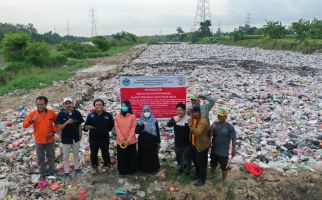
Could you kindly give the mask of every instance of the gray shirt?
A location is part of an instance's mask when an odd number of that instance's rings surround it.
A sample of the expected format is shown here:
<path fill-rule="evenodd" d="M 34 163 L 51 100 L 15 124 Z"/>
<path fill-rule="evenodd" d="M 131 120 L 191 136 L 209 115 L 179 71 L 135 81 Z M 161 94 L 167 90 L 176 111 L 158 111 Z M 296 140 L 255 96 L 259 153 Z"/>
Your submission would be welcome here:
<path fill-rule="evenodd" d="M 213 130 L 213 134 L 212 145 L 215 155 L 227 157 L 229 156 L 229 152 L 230 142 L 234 139 L 236 139 L 236 133 L 234 128 L 230 123 L 226 122 L 227 123 L 214 122 L 216 126 L 217 127 Z"/>

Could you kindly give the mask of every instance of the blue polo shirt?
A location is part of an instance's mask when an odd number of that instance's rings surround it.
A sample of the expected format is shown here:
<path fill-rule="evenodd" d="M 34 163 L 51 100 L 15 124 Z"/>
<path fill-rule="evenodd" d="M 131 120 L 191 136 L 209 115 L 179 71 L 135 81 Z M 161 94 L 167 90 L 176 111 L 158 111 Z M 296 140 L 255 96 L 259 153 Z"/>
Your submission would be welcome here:
<path fill-rule="evenodd" d="M 72 144 L 77 142 L 80 141 L 79 132 L 79 125 L 81 125 L 84 121 L 82 116 L 80 112 L 76 110 L 74 110 L 70 113 L 69 113 L 65 110 L 61 110 L 58 115 L 56 119 L 56 124 L 61 125 L 65 123 L 70 118 L 74 120 L 75 121 L 71 124 L 69 124 L 63 129 L 61 134 L 62 138 L 61 142 L 64 144 Z"/>

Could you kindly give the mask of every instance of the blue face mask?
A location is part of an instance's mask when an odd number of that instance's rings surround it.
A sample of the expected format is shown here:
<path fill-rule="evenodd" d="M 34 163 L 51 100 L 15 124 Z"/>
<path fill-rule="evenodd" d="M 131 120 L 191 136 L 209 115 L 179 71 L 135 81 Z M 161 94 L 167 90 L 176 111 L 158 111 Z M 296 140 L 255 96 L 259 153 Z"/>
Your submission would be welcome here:
<path fill-rule="evenodd" d="M 124 106 L 122 106 L 121 109 L 122 112 L 127 112 L 128 111 L 128 107 Z"/>

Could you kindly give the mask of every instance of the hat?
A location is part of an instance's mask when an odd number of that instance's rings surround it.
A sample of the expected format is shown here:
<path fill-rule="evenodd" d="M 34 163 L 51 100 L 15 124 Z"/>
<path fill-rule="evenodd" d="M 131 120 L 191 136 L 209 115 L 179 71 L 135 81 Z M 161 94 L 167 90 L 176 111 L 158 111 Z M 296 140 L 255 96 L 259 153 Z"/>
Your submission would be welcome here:
<path fill-rule="evenodd" d="M 192 94 L 194 95 L 191 95 L 190 100 L 198 100 L 198 96 L 196 94 Z"/>
<path fill-rule="evenodd" d="M 200 107 L 199 105 L 197 105 L 193 106 L 193 108 L 191 110 L 191 112 L 199 112 L 200 113 L 201 112 Z"/>
<path fill-rule="evenodd" d="M 72 98 L 71 97 L 67 97 L 63 99 L 63 103 L 65 103 L 69 101 L 69 102 L 73 102 Z"/>
<path fill-rule="evenodd" d="M 228 109 L 224 108 L 220 108 L 216 113 L 216 115 L 224 117 L 228 116 L 229 112 L 228 113 Z"/>

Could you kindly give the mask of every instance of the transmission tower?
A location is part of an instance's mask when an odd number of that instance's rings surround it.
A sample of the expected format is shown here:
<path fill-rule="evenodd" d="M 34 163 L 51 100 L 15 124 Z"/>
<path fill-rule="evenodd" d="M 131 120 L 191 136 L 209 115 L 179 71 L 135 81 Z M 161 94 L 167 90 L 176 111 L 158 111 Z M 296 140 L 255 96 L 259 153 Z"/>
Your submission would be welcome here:
<path fill-rule="evenodd" d="M 252 18 L 250 13 L 247 13 L 245 19 L 245 23 L 244 21 L 245 25 L 246 25 L 250 26 L 252 22 Z"/>
<path fill-rule="evenodd" d="M 66 22 L 66 34 L 69 35 L 70 35 L 70 24 L 68 20 Z"/>
<path fill-rule="evenodd" d="M 201 22 L 205 22 L 207 20 L 211 21 L 211 16 L 210 5 L 209 0 L 198 0 L 197 8 L 196 11 L 195 18 L 193 26 L 193 31 L 199 30 L 198 29 Z"/>
<path fill-rule="evenodd" d="M 95 14 L 95 10 L 96 9 L 92 8 L 90 10 L 91 15 L 90 13 L 92 27 L 91 30 L 91 35 L 92 37 L 96 35 L 97 35 L 96 21 Z"/>

